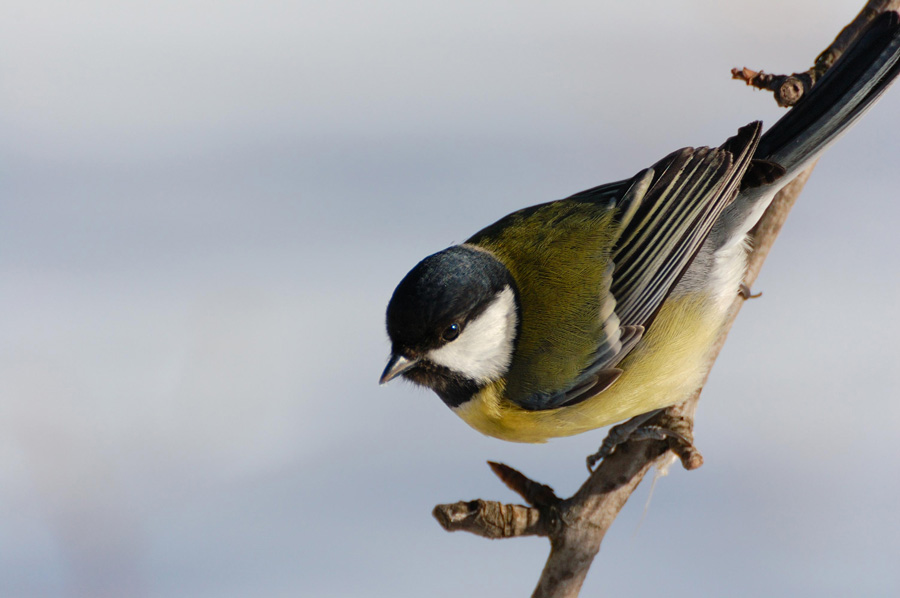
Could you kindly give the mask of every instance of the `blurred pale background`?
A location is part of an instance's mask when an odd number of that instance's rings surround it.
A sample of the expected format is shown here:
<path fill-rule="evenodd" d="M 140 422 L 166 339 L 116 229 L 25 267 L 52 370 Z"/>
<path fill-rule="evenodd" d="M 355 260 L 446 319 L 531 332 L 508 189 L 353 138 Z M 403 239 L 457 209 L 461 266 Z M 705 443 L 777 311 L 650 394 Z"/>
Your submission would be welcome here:
<path fill-rule="evenodd" d="M 515 500 L 483 464 L 488 458 L 507 462 L 569 495 L 585 477 L 583 457 L 601 442 L 603 431 L 538 446 L 515 446 L 480 436 L 451 414 L 435 396 L 406 385 L 376 386 L 387 352 L 382 313 L 393 287 L 414 263 L 517 208 L 625 177 L 683 145 L 717 144 L 750 119 L 772 122 L 781 114 L 769 97 L 729 80 L 729 68 L 744 65 L 779 72 L 803 69 L 859 9 L 863 0 L 771 0 L 646 2 L 580 1 L 160 1 L 145 3 L 7 0 L 0 21 L 0 419 L 0 597 L 528 596 L 548 550 L 542 539 L 495 542 L 441 531 L 429 514 L 433 504 L 477 497 Z M 895 89 L 822 160 L 756 285 L 765 295 L 745 307 L 701 401 L 697 440 L 707 465 L 692 474 L 677 468 L 659 483 L 642 523 L 647 490 L 641 489 L 614 526 L 586 583 L 584 595 L 749 596 L 900 596 L 900 513 L 898 296 L 900 87 Z"/>

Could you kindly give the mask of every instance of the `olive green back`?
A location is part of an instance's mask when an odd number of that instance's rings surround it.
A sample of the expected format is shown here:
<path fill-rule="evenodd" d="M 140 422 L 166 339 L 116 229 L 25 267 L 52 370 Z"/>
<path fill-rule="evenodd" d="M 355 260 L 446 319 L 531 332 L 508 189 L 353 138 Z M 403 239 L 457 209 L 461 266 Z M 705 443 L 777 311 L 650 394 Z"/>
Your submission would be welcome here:
<path fill-rule="evenodd" d="M 513 400 L 523 400 L 537 393 L 543 394 L 564 391 L 592 361 L 600 340 L 605 338 L 603 312 L 610 312 L 601 303 L 613 299 L 601 290 L 610 286 L 610 254 L 620 229 L 612 224 L 615 210 L 609 203 L 561 200 L 516 212 L 473 236 L 467 243 L 489 250 L 509 269 L 518 286 L 521 312 L 520 330 L 515 354 L 508 376 L 507 394 Z"/>

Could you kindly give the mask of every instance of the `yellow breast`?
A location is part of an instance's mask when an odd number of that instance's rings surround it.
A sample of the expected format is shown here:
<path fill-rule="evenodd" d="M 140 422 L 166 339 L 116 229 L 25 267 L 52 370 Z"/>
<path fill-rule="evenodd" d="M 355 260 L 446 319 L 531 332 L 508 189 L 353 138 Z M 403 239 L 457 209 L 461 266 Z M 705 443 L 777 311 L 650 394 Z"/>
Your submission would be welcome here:
<path fill-rule="evenodd" d="M 543 442 L 552 437 L 572 435 L 621 421 L 646 412 L 676 404 L 686 399 L 700 386 L 706 373 L 708 351 L 715 341 L 721 322 L 721 313 L 711 308 L 705 297 L 688 296 L 676 299 L 671 298 L 664 303 L 653 323 L 640 342 L 618 366 L 624 373 L 608 389 L 575 405 L 540 411 L 525 410 L 505 398 L 505 383 L 500 381 L 487 386 L 470 400 L 453 410 L 474 428 L 487 435 L 514 442 Z"/>

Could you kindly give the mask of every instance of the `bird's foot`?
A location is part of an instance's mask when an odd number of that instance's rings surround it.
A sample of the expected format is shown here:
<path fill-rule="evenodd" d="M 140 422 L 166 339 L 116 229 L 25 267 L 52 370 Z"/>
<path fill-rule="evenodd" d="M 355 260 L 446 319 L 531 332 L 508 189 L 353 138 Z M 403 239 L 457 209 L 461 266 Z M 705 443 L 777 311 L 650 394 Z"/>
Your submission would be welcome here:
<path fill-rule="evenodd" d="M 745 300 L 758 298 L 758 297 L 762 296 L 762 292 L 753 293 L 750 287 L 743 283 L 741 283 L 739 289 L 739 295 Z"/>
<path fill-rule="evenodd" d="M 593 472 L 596 464 L 613 453 L 618 446 L 628 441 L 655 440 L 670 440 L 671 449 L 679 456 L 686 469 L 694 469 L 702 465 L 702 457 L 692 444 L 690 425 L 682 419 L 664 415 L 665 409 L 659 409 L 635 417 L 612 428 L 596 453 L 588 456 L 586 460 L 589 472 Z M 646 423 L 660 415 L 659 423 L 651 424 Z"/>

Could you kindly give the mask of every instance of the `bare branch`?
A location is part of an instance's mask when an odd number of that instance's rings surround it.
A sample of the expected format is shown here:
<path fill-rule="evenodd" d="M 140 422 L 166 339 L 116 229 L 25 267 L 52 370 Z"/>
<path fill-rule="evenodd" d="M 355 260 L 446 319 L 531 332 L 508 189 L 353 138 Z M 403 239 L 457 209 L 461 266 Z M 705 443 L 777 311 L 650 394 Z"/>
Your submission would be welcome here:
<path fill-rule="evenodd" d="M 491 539 L 525 536 L 547 536 L 546 525 L 538 509 L 519 505 L 504 504 L 494 501 L 477 500 L 438 505 L 434 509 L 432 514 L 446 531 L 466 531 Z"/>
<path fill-rule="evenodd" d="M 812 67 L 806 71 L 789 75 L 776 75 L 750 69 L 746 67 L 732 69 L 732 78 L 744 81 L 747 85 L 773 92 L 775 99 L 779 106 L 788 107 L 795 105 L 857 37 L 867 23 L 883 12 L 900 8 L 900 0 L 869 0 L 856 18 L 841 31 L 829 47 L 817 57 Z"/>

